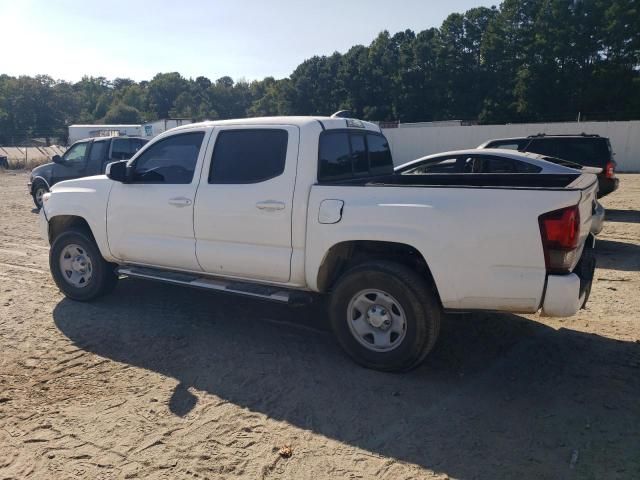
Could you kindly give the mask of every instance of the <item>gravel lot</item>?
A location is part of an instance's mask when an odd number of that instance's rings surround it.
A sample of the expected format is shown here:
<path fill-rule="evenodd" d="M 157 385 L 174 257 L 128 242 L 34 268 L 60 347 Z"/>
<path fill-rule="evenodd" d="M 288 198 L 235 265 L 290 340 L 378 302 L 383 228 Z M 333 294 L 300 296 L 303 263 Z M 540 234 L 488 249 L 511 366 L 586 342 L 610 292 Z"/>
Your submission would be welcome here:
<path fill-rule="evenodd" d="M 0 172 L 0 479 L 119 478 L 276 478 L 299 479 L 340 478 L 387 479 L 432 478 L 639 479 L 640 467 L 640 175 L 621 175 L 621 189 L 604 200 L 609 219 L 597 245 L 598 267 L 589 307 L 573 318 L 558 319 L 502 314 L 455 315 L 447 319 L 437 347 L 423 367 L 404 375 L 378 373 L 357 367 L 340 352 L 326 328 L 323 304 L 294 309 L 256 301 L 126 279 L 120 282 L 114 294 L 90 305 L 65 300 L 48 275 L 48 247 L 38 235 L 36 214 L 26 191 L 27 173 Z"/>

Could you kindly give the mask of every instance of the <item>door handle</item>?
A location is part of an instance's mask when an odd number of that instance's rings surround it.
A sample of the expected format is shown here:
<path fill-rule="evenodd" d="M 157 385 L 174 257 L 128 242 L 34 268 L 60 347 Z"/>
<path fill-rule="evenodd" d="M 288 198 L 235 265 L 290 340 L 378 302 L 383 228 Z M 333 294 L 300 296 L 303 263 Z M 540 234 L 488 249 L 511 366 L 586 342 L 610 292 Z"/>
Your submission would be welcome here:
<path fill-rule="evenodd" d="M 285 207 L 285 203 L 283 202 L 272 200 L 265 200 L 267 201 L 263 201 L 256 203 L 256 207 L 261 210 L 275 211 L 276 210 L 283 210 Z"/>
<path fill-rule="evenodd" d="M 178 207 L 183 207 L 188 206 L 192 204 L 192 200 L 185 197 L 177 197 L 169 199 L 168 203 L 171 205 Z"/>

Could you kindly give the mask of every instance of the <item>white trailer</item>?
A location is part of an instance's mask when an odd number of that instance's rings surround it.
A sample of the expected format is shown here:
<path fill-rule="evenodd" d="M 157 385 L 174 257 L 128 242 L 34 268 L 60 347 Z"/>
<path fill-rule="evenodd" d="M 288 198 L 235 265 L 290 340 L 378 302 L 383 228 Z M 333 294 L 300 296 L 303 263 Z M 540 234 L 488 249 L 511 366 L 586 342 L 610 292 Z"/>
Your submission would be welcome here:
<path fill-rule="evenodd" d="M 123 136 L 141 136 L 142 132 L 142 125 L 138 124 L 79 124 L 77 125 L 72 125 L 68 127 L 68 144 L 70 145 L 77 141 L 85 138 L 100 137 Z"/>
<path fill-rule="evenodd" d="M 193 119 L 173 118 L 163 119 L 151 122 L 148 122 L 142 125 L 142 131 L 141 135 L 146 138 L 150 139 L 172 128 L 193 123 Z"/>

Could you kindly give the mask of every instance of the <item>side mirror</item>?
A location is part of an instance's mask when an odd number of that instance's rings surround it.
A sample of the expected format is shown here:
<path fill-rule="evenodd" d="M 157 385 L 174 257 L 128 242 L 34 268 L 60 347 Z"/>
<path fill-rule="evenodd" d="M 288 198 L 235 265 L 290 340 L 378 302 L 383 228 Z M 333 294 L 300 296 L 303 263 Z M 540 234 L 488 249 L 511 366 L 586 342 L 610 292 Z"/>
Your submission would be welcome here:
<path fill-rule="evenodd" d="M 56 154 L 52 158 L 52 162 L 56 163 L 57 164 L 61 164 L 62 162 L 62 158 L 61 156 Z"/>
<path fill-rule="evenodd" d="M 123 183 L 129 183 L 129 172 L 130 170 L 127 165 L 128 161 L 126 160 L 113 162 L 108 164 L 105 171 L 106 175 L 109 179 Z"/>

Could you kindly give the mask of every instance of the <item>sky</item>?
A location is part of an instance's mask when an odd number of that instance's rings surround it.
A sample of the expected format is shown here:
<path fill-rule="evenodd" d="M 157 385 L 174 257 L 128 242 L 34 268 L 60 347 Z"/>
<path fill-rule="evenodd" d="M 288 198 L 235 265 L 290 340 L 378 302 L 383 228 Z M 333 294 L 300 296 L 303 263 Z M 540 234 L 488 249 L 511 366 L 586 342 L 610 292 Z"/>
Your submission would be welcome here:
<path fill-rule="evenodd" d="M 238 79 L 254 80 L 270 76 L 281 78 L 290 75 L 298 64 L 314 55 L 328 55 L 335 51 L 344 52 L 357 43 L 367 45 L 384 29 L 392 33 L 409 28 L 416 32 L 432 27 L 439 27 L 448 14 L 465 11 L 473 7 L 499 4 L 498 0 L 325 0 L 321 1 L 285 0 L 199 0 L 107 0 L 0 0 L 0 74 L 25 75 L 47 74 L 56 79 L 76 81 L 85 75 L 149 80 L 157 73 L 177 71 L 186 77 L 205 76 L 213 80 L 225 75 Z"/>

